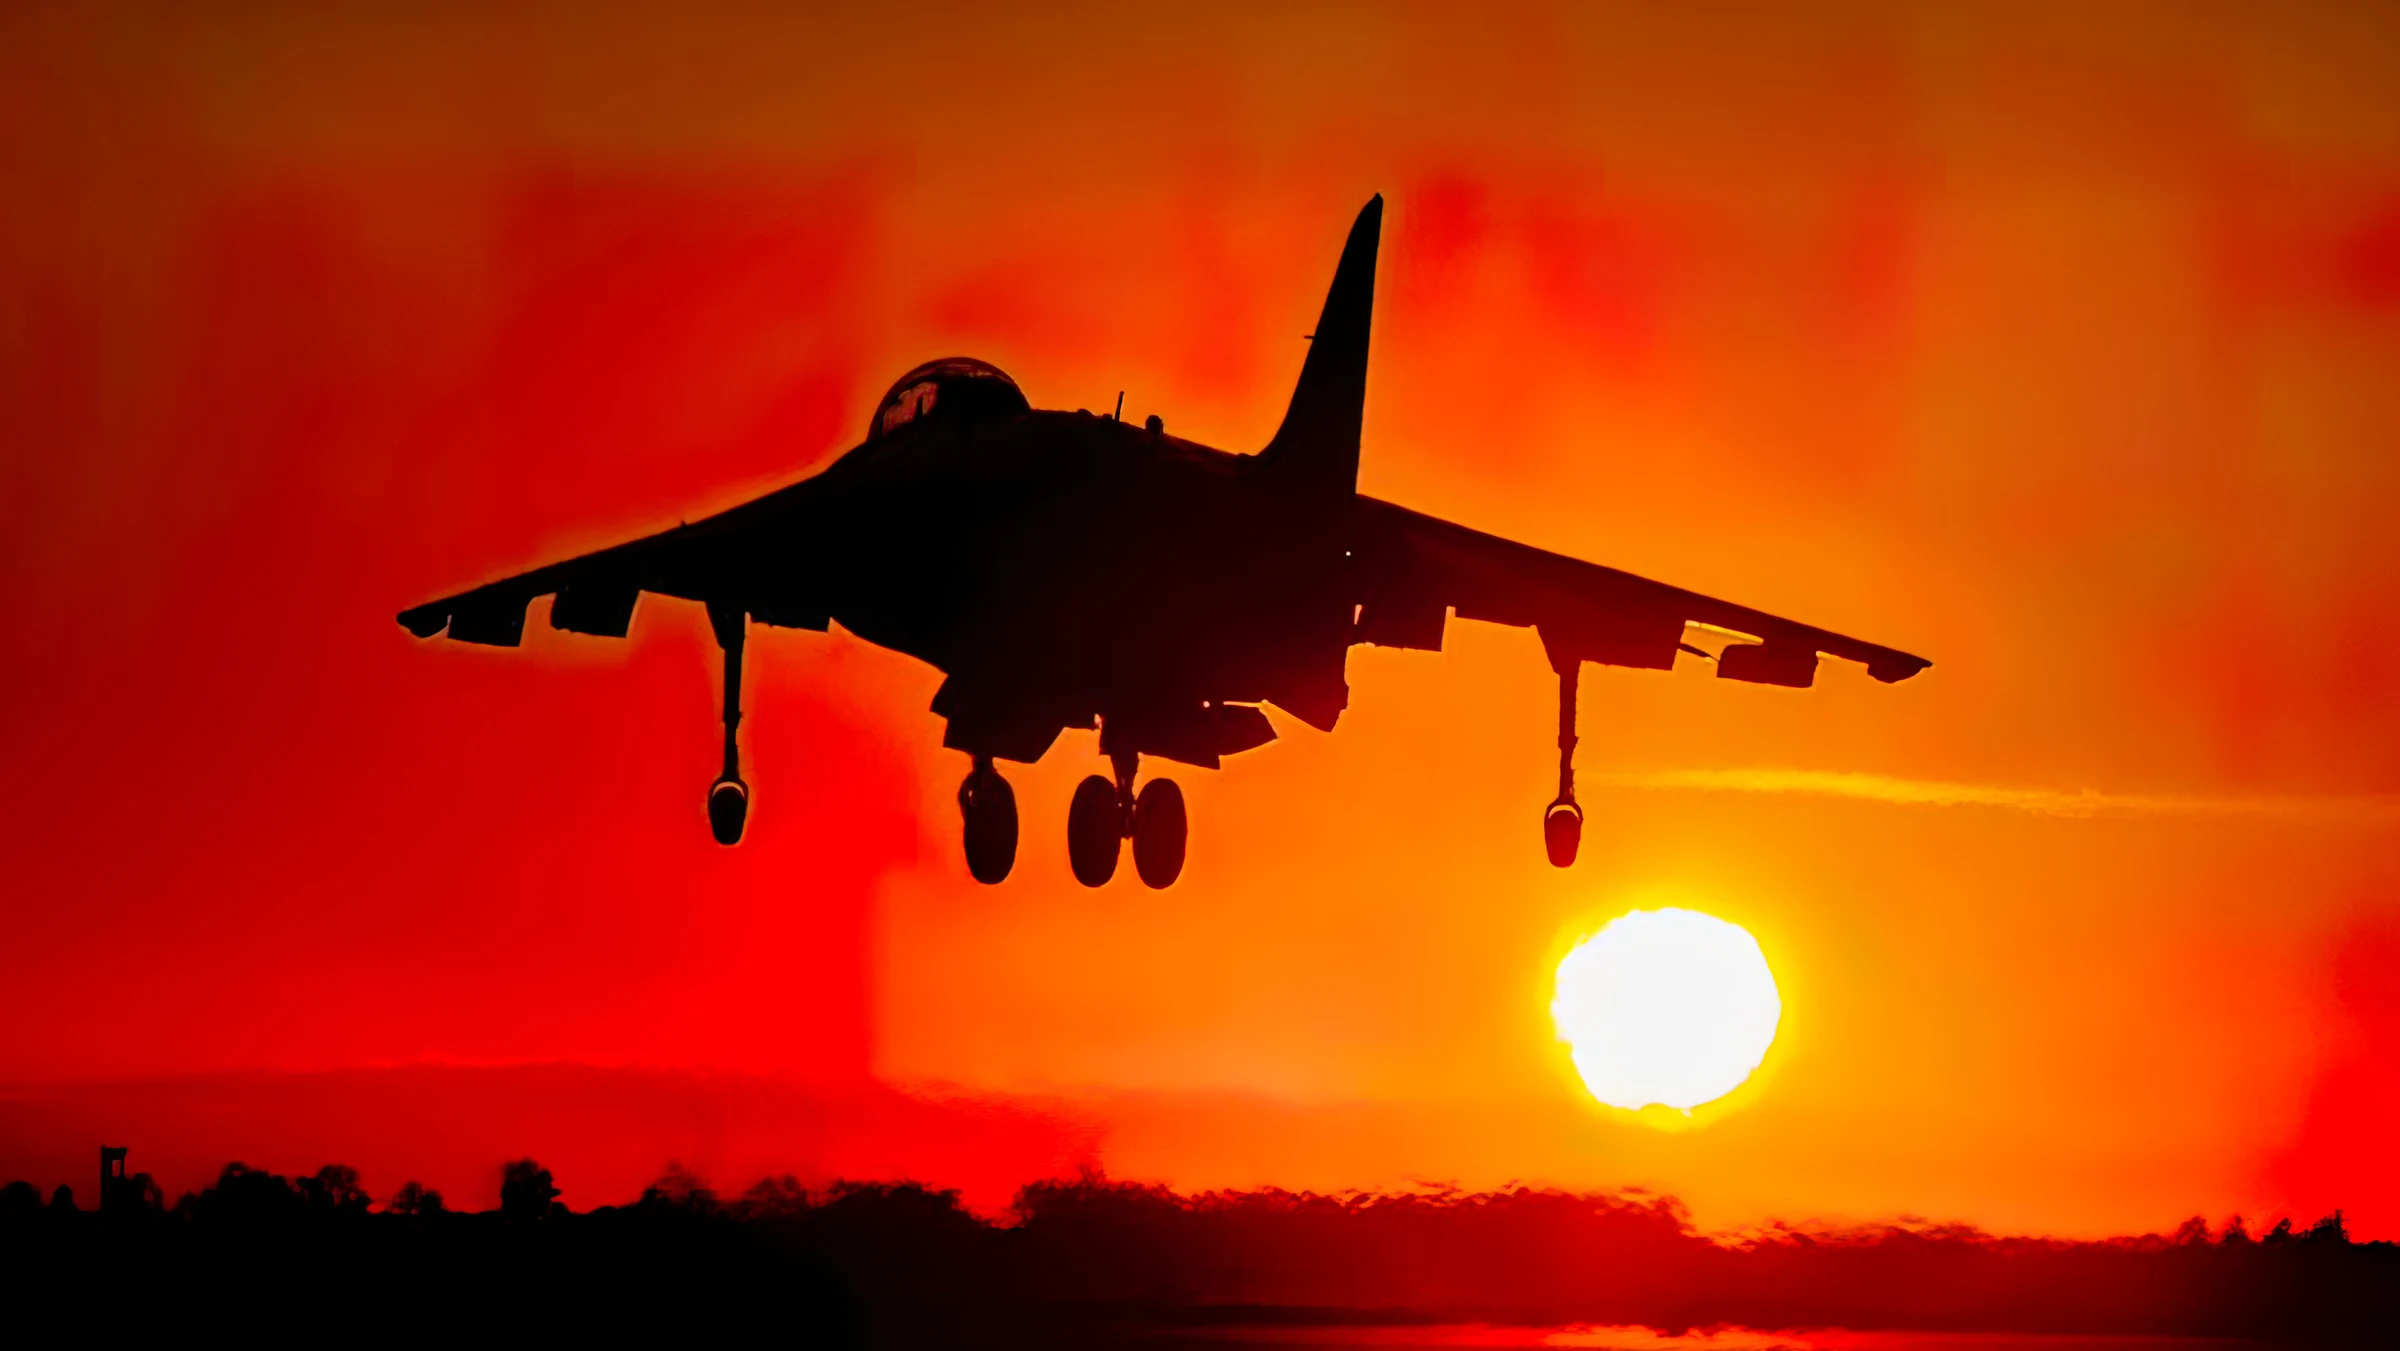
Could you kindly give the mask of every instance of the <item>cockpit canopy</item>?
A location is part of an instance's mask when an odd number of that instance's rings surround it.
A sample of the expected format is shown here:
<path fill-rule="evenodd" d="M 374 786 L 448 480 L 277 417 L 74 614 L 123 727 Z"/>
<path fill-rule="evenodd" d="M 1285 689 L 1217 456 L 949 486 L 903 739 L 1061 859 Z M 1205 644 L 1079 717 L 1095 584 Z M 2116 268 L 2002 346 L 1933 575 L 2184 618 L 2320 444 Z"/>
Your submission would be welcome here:
<path fill-rule="evenodd" d="M 1007 416 L 1029 412 L 1030 405 L 1013 380 L 994 366 L 973 358 L 953 357 L 926 362 L 901 377 L 879 403 L 867 433 L 867 441 L 875 441 L 905 424 L 927 418 Z"/>

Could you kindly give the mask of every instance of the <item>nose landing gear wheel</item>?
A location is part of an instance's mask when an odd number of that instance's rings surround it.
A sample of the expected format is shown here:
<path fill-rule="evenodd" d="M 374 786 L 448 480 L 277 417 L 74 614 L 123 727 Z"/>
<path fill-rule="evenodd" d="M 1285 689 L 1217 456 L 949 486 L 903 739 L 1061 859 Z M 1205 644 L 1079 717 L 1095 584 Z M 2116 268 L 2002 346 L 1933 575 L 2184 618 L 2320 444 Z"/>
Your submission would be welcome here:
<path fill-rule="evenodd" d="M 1169 779 L 1155 779 L 1141 790 L 1134 808 L 1133 854 L 1138 875 L 1145 884 L 1155 889 L 1167 888 L 1178 878 L 1186 857 L 1187 821 L 1185 805 L 1179 786 Z"/>
<path fill-rule="evenodd" d="M 743 836 L 748 804 L 747 784 L 738 779 L 720 779 L 710 788 L 707 800 L 707 809 L 713 836 L 720 845 L 731 847 L 738 843 Z"/>
<path fill-rule="evenodd" d="M 1115 786 L 1106 776 L 1090 775 L 1080 783 L 1072 799 L 1068 820 L 1068 845 L 1072 870 L 1077 880 L 1087 887 L 1100 887 L 1110 880 L 1118 866 L 1124 832 L 1123 819 Z"/>
<path fill-rule="evenodd" d="M 977 765 L 960 786 L 958 798 L 962 813 L 964 848 L 970 873 L 979 882 L 992 886 L 1004 880 L 1012 869 L 1018 841 L 1018 817 L 1012 787 L 986 762 Z"/>
<path fill-rule="evenodd" d="M 1565 868 L 1573 864 L 1578 854 L 1583 821 L 1583 815 L 1579 806 L 1573 802 L 1561 801 L 1552 804 L 1546 811 L 1543 823 L 1544 842 L 1549 861 L 1556 867 Z"/>

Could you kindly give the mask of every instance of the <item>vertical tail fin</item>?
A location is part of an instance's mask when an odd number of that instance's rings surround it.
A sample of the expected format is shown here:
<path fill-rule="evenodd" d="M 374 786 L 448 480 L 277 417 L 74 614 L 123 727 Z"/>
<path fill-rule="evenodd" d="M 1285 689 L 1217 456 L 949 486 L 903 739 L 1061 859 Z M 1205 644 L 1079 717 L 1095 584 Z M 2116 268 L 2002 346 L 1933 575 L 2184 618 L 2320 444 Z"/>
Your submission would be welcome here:
<path fill-rule="evenodd" d="M 1262 461 L 1331 489 L 1337 482 L 1342 494 L 1354 493 L 1359 462 L 1361 426 L 1375 273 L 1383 200 L 1378 194 L 1363 207 L 1348 237 L 1287 414 L 1275 436 L 1261 452 Z"/>
<path fill-rule="evenodd" d="M 1272 485 L 1269 495 L 1272 529 L 1284 539 L 1274 561 L 1285 647 L 1267 698 L 1313 726 L 1330 731 L 1347 703 L 1346 655 L 1353 636 L 1355 608 L 1346 573 L 1358 468 L 1375 270 L 1383 203 L 1380 195 L 1367 202 L 1349 234 L 1285 420 L 1259 457 L 1259 467 Z"/>

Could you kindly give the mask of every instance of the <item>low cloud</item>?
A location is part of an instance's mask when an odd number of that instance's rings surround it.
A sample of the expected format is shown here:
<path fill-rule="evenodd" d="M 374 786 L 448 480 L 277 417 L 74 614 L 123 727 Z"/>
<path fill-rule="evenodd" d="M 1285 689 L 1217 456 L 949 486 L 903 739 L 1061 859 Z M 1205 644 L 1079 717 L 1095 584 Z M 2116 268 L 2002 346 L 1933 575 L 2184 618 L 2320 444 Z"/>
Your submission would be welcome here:
<path fill-rule="evenodd" d="M 2306 797 L 2125 794 L 1953 782 L 1850 772 L 1769 768 L 1634 771 L 1598 777 L 1609 786 L 1639 789 L 1812 795 L 1904 805 L 1988 807 L 2069 819 L 2151 817 L 2251 817 L 2366 824 L 2400 824 L 2400 797 L 2380 795 Z"/>

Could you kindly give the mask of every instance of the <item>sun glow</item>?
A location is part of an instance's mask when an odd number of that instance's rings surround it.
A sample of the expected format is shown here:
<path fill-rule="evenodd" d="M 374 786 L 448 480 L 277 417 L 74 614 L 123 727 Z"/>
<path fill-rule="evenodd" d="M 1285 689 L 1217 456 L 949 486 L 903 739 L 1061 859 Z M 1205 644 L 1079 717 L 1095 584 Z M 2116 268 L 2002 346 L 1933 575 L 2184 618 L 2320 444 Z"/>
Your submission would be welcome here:
<path fill-rule="evenodd" d="M 1559 962 L 1551 1011 L 1559 1039 L 1569 1044 L 1573 1063 L 1587 1088 L 1600 1102 L 1632 1112 L 1659 1104 L 1683 1112 L 1731 1093 L 1757 1069 L 1774 1039 L 1782 1011 L 1778 988 L 1757 941 L 1743 928 L 1697 911 L 1671 908 L 1631 911 L 1579 944 Z"/>

